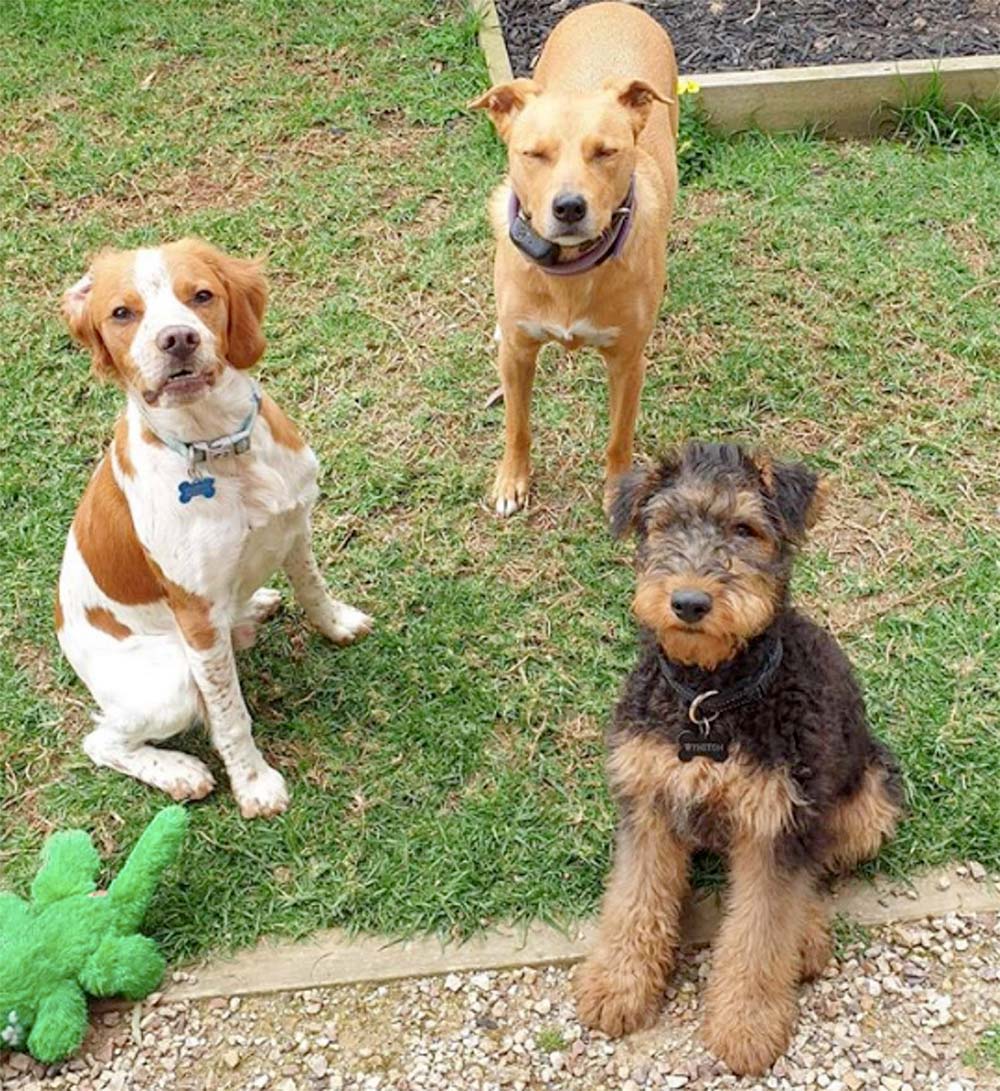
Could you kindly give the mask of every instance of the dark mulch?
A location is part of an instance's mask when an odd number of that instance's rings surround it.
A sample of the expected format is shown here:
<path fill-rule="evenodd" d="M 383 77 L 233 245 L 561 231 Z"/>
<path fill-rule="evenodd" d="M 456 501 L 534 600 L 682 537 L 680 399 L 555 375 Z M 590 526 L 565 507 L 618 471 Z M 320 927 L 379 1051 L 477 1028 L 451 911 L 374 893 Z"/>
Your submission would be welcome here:
<path fill-rule="evenodd" d="M 682 74 L 737 69 L 764 69 L 807 65 L 1000 53 L 1000 0 L 706 0 L 637 0 L 638 4 L 666 27 L 673 40 Z M 565 13 L 584 4 L 582 0 L 496 0 L 515 75 L 529 75 L 547 34 Z"/>

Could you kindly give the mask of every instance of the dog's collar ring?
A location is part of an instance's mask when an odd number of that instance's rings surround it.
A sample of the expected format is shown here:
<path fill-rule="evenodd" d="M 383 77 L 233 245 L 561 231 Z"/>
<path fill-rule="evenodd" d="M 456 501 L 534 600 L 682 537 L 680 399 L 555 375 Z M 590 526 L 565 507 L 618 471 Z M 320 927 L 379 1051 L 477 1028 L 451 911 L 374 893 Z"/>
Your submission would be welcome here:
<path fill-rule="evenodd" d="M 710 715 L 700 712 L 700 706 L 707 699 L 714 696 L 718 696 L 719 690 L 708 690 L 699 694 L 691 701 L 688 711 L 689 720 L 694 724 L 699 725 L 703 735 L 708 736 L 711 724 L 721 715 L 720 711 Z"/>

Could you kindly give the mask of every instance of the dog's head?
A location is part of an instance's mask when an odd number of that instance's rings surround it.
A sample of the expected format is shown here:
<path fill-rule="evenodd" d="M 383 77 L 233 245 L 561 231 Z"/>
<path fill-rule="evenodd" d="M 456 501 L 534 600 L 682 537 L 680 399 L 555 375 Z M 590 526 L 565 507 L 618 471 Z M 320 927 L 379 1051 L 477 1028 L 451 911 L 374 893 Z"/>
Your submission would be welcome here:
<path fill-rule="evenodd" d="M 94 259 L 88 272 L 63 296 L 63 312 L 72 335 L 91 350 L 95 373 L 137 393 L 150 406 L 168 407 L 196 402 L 212 387 L 227 364 L 242 369 L 255 364 L 266 347 L 260 324 L 266 303 L 266 283 L 256 262 L 233 258 L 200 240 L 185 239 L 159 247 L 129 251 L 105 250 Z"/>
<path fill-rule="evenodd" d="M 637 142 L 655 102 L 669 101 L 660 91 L 641 79 L 609 79 L 600 90 L 585 92 L 549 92 L 531 79 L 518 79 L 495 86 L 469 105 L 486 110 L 508 148 L 510 180 L 535 233 L 563 247 L 579 246 L 600 236 L 610 226 L 612 214 L 622 203 L 635 167 Z"/>
<path fill-rule="evenodd" d="M 682 452 L 664 457 L 657 465 L 635 468 L 617 480 L 612 508 L 612 530 L 619 536 L 632 529 L 637 535 L 637 587 L 633 608 L 639 622 L 654 631 L 666 655 L 673 660 L 710 669 L 731 658 L 750 640 L 768 627 L 785 600 L 795 549 L 821 512 L 826 487 L 805 465 L 776 462 L 731 444 L 690 443 Z"/>

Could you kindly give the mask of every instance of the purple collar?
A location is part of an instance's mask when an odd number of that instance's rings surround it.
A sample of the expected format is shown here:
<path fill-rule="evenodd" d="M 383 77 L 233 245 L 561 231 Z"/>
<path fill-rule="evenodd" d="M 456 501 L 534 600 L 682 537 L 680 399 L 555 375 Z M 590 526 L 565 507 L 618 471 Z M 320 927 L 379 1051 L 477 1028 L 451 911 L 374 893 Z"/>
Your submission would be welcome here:
<path fill-rule="evenodd" d="M 548 274 L 560 276 L 577 275 L 591 270 L 609 259 L 619 257 L 629 234 L 634 216 L 635 198 L 635 179 L 633 174 L 623 203 L 612 213 L 611 224 L 581 255 L 568 262 L 558 262 L 559 246 L 537 235 L 523 215 L 519 199 L 511 187 L 508 205 L 508 221 L 511 240 L 525 258 Z"/>

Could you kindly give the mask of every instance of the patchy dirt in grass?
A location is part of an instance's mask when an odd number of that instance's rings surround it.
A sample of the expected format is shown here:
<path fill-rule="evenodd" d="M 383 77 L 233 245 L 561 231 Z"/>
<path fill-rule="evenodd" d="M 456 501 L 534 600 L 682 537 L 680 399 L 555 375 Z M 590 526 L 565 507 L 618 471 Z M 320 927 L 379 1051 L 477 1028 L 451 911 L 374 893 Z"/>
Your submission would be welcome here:
<path fill-rule="evenodd" d="M 971 219 L 955 224 L 950 224 L 945 230 L 954 248 L 973 276 L 978 279 L 988 273 L 994 264 L 994 254 L 990 245 L 982 235 L 975 220 Z"/>

